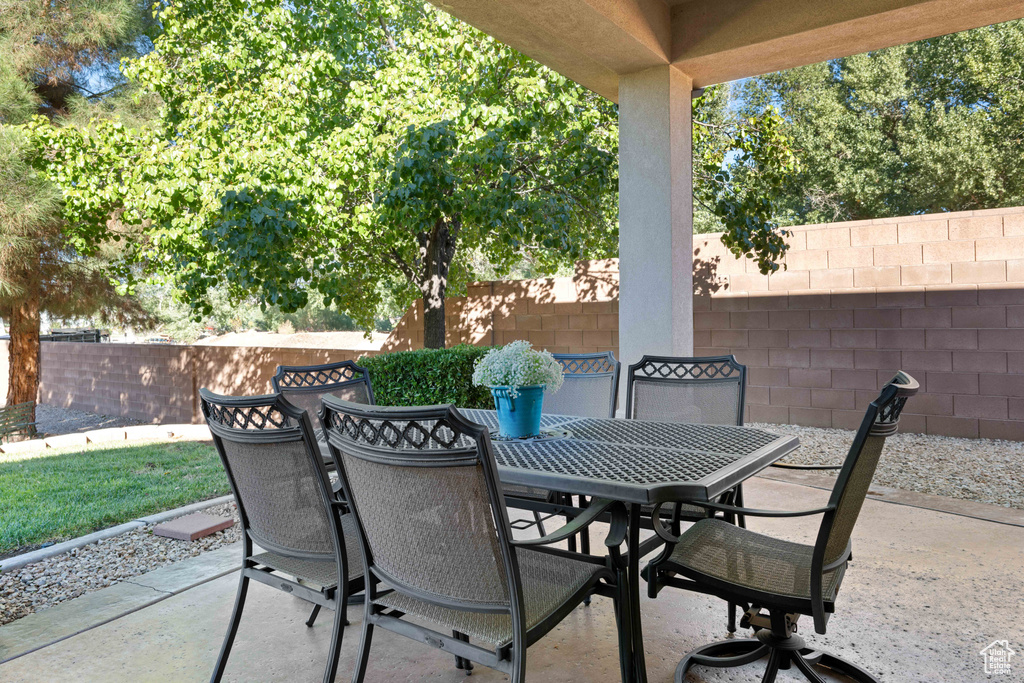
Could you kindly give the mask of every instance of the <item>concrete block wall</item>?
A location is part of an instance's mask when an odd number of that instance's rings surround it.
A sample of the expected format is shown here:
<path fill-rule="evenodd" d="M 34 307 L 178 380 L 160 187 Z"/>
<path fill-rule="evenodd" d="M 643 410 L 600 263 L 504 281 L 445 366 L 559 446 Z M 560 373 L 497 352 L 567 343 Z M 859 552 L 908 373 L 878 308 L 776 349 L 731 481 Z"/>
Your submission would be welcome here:
<path fill-rule="evenodd" d="M 858 424 L 866 405 L 897 369 L 906 369 L 922 383 L 922 393 L 908 406 L 903 423 L 904 430 L 944 435 L 1024 440 L 1024 207 L 794 227 L 785 269 L 771 276 L 760 275 L 752 261 L 735 259 L 720 242 L 720 235 L 694 236 L 694 342 L 697 355 L 733 353 L 750 368 L 747 420 L 853 429 Z M 449 342 L 500 344 L 521 338 L 554 352 L 616 351 L 618 346 L 617 263 L 612 260 L 579 264 L 575 278 L 485 283 L 471 286 L 467 296 L 447 312 Z M 386 350 L 422 347 L 422 321 L 419 308 L 412 308 L 385 346 Z"/>
<path fill-rule="evenodd" d="M 618 347 L 618 265 L 616 259 L 579 262 L 573 277 L 475 283 L 468 286 L 467 296 L 448 299 L 446 303 L 446 341 L 449 346 L 461 343 L 480 345 L 499 345 L 523 338 L 538 348 L 546 349 L 554 353 L 616 351 Z M 399 351 L 423 347 L 422 301 L 417 301 L 407 312 L 383 346 L 383 351 Z"/>
<path fill-rule="evenodd" d="M 1019 208 L 797 227 L 786 260 L 788 270 L 762 277 L 750 261 L 735 260 L 713 235 L 695 245 L 697 284 L 695 303 L 695 354 L 733 353 L 750 367 L 747 420 L 854 429 L 863 415 L 863 408 L 898 368 L 908 371 L 921 382 L 923 392 L 909 403 L 902 424 L 904 430 L 944 435 L 1024 440 L 1024 210 Z"/>
<path fill-rule="evenodd" d="M 336 349 L 110 344 L 43 342 L 41 346 L 41 374 L 38 402 L 45 404 L 166 424 L 202 422 L 197 390 L 205 387 L 218 394 L 247 395 L 270 393 L 270 380 L 279 365 L 309 365 L 354 359 L 377 352 Z M 0 389 L 6 396 L 7 342 L 0 344 Z"/>

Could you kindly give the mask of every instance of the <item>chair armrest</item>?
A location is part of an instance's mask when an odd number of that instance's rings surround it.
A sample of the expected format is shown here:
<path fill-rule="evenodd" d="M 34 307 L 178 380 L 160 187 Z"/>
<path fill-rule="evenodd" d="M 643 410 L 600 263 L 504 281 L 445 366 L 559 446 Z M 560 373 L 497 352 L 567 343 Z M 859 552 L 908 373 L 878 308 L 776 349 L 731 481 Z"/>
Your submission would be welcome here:
<path fill-rule="evenodd" d="M 828 511 L 835 509 L 835 506 L 828 506 L 816 509 L 796 511 L 783 511 L 758 509 L 734 506 L 711 502 L 699 502 L 689 501 L 689 504 L 712 509 L 712 510 L 755 517 L 772 517 L 787 518 L 822 514 Z"/>
<path fill-rule="evenodd" d="M 830 505 L 816 509 L 797 511 L 778 511 L 740 507 L 710 502 L 687 501 L 688 504 L 723 512 L 747 516 L 762 517 L 788 518 L 821 514 L 834 510 L 836 506 Z M 669 543 L 677 543 L 680 538 L 670 533 L 664 526 L 661 520 L 660 513 L 662 506 L 676 504 L 664 502 L 656 505 L 651 514 L 652 524 L 657 535 Z"/>
<path fill-rule="evenodd" d="M 595 521 L 602 515 L 606 513 L 615 501 L 600 499 L 592 499 L 589 506 L 580 514 L 554 532 L 547 534 L 537 539 L 513 540 L 509 542 L 513 545 L 529 547 L 546 545 L 564 540 L 575 535 Z"/>

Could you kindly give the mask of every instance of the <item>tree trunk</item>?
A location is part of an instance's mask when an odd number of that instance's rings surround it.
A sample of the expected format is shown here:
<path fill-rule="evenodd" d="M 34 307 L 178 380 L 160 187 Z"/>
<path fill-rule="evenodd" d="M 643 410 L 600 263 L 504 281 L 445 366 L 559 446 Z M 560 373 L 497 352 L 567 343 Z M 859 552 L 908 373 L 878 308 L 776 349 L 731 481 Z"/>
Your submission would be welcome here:
<path fill-rule="evenodd" d="M 450 265 L 455 252 L 459 222 L 454 220 L 451 226 L 445 220 L 438 220 L 429 236 L 423 235 L 420 241 L 420 249 L 423 271 L 420 287 L 423 298 L 424 320 L 424 348 L 445 348 L 446 342 L 445 299 Z"/>
<path fill-rule="evenodd" d="M 38 288 L 33 290 L 29 297 L 12 306 L 10 310 L 9 383 L 6 401 L 8 405 L 37 400 L 40 365 L 40 304 Z M 34 410 L 32 420 L 35 420 Z"/>

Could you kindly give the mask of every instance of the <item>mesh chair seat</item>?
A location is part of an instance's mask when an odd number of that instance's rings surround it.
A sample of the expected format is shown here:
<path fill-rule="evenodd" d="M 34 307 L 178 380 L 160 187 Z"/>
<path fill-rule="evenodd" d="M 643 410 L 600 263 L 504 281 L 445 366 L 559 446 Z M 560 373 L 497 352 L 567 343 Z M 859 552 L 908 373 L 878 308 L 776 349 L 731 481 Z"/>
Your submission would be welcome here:
<path fill-rule="evenodd" d="M 607 571 L 601 566 L 521 548 L 517 553 L 522 580 L 526 627 L 528 632 L 565 604 L 568 598 L 588 584 L 595 582 L 598 575 Z M 449 609 L 409 597 L 396 591 L 380 596 L 374 603 L 423 618 L 499 647 L 512 641 L 512 623 L 509 614 L 483 613 Z"/>
<path fill-rule="evenodd" d="M 337 574 L 336 563 L 332 560 L 311 560 L 285 556 L 272 552 L 264 552 L 251 556 L 251 560 L 279 572 L 314 584 L 323 588 L 329 589 L 337 586 Z M 351 514 L 341 515 L 348 565 L 348 576 L 350 581 L 363 575 L 363 566 L 359 558 L 361 553 L 354 518 Z"/>
<path fill-rule="evenodd" d="M 696 523 L 682 535 L 666 565 L 669 570 L 678 569 L 684 574 L 693 573 L 740 588 L 811 601 L 810 579 L 814 546 L 786 541 L 764 535 L 715 519 L 705 519 Z M 823 598 L 827 604 L 834 601 L 843 572 L 841 568 L 823 574 Z"/>

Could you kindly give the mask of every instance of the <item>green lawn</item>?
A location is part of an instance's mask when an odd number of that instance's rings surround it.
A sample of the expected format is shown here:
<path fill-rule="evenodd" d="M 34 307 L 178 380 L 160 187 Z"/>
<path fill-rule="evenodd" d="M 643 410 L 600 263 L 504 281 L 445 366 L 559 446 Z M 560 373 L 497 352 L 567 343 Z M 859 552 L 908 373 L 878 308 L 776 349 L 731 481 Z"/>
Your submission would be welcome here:
<path fill-rule="evenodd" d="M 36 454 L 0 456 L 0 555 L 16 548 L 67 539 L 167 509 L 229 493 L 227 478 L 213 446 L 207 442 L 144 442 L 127 446 L 91 445 L 84 449 L 47 450 Z"/>

